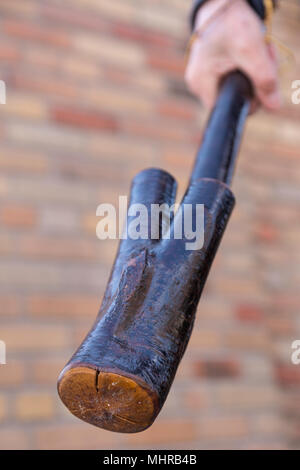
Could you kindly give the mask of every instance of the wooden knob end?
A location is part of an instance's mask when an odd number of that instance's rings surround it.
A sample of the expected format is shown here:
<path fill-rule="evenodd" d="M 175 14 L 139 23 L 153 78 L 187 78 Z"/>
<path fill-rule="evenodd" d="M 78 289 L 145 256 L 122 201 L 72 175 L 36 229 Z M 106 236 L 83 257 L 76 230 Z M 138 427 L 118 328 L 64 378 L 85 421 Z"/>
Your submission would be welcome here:
<path fill-rule="evenodd" d="M 153 423 L 158 411 L 158 396 L 150 389 L 148 385 L 137 382 L 134 378 L 130 378 L 120 374 L 102 370 L 100 371 L 84 366 L 76 366 L 62 371 L 58 384 L 58 392 L 63 402 L 70 411 L 77 417 L 89 423 L 101 428 L 115 432 L 132 433 L 143 431 Z"/>

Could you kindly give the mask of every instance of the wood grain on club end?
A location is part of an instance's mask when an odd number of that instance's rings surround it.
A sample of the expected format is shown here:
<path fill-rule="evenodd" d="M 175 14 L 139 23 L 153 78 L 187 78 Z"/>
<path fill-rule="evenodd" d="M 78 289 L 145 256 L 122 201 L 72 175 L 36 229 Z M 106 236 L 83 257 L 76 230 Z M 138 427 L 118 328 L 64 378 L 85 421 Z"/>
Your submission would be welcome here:
<path fill-rule="evenodd" d="M 157 398 L 147 385 L 142 385 L 133 379 L 120 374 L 102 370 L 98 372 L 97 370 L 84 366 L 77 366 L 70 369 L 64 370 L 60 377 L 58 385 L 58 391 L 61 398 L 66 407 L 77 417 L 89 423 L 101 428 L 115 432 L 132 433 L 143 431 L 151 425 L 157 414 Z"/>

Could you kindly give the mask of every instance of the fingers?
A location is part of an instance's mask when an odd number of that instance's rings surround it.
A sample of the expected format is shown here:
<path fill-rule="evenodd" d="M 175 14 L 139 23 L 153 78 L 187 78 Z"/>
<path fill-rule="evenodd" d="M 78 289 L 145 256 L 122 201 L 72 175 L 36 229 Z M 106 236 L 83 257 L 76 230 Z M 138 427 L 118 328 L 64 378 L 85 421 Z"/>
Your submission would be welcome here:
<path fill-rule="evenodd" d="M 203 103 L 206 108 L 210 109 L 213 105 L 215 101 L 218 81 L 218 75 L 210 70 L 210 59 L 208 56 L 207 51 L 200 42 L 196 42 L 191 52 L 190 60 L 185 73 L 185 79 L 192 93 L 194 93 Z"/>
<path fill-rule="evenodd" d="M 206 108 L 211 109 L 214 105 L 216 100 L 220 79 L 229 72 L 236 68 L 230 57 L 227 55 L 225 50 L 222 50 L 222 42 L 219 41 L 218 35 L 215 35 L 211 40 L 206 38 L 202 41 L 198 41 L 194 44 L 186 71 L 185 75 L 185 79 L 191 91 L 200 98 Z"/>
<path fill-rule="evenodd" d="M 281 104 L 281 98 L 278 79 L 278 71 L 276 55 L 274 47 L 266 43 L 265 38 L 265 33 L 261 22 L 253 11 L 246 4 L 244 9 L 240 4 L 238 13 L 237 10 L 238 23 L 233 24 L 234 16 L 228 16 L 228 20 L 227 29 L 235 28 L 235 32 L 237 39 L 233 45 L 232 39 L 229 39 L 228 50 L 237 66 L 245 72 L 251 80 L 254 86 L 256 97 L 265 108 L 272 110 L 278 109 Z"/>
<path fill-rule="evenodd" d="M 256 97 L 252 104 L 252 111 L 256 110 L 260 104 L 270 110 L 276 110 L 281 104 L 281 97 L 278 80 L 278 69 L 275 51 L 273 46 L 265 42 L 263 27 L 262 23 L 246 2 L 237 2 L 220 17 L 216 18 L 204 31 L 197 41 L 193 45 L 185 76 L 187 84 L 191 91 L 199 97 L 207 108 L 211 108 L 215 102 L 219 82 L 221 77 L 233 70 L 240 69 L 247 75 L 253 83 Z M 202 7 L 208 9 L 210 4 L 208 1 L 207 7 Z M 201 31 L 201 21 L 199 25 Z"/>
<path fill-rule="evenodd" d="M 252 41 L 249 45 L 247 37 L 241 38 L 240 46 L 232 52 L 234 56 L 234 60 L 237 64 L 249 77 L 254 85 L 256 95 L 259 100 L 267 109 L 274 110 L 279 108 L 281 104 L 281 96 L 279 88 L 277 64 L 272 50 L 267 45 L 264 40 L 263 34 L 260 31 L 252 36 Z"/>

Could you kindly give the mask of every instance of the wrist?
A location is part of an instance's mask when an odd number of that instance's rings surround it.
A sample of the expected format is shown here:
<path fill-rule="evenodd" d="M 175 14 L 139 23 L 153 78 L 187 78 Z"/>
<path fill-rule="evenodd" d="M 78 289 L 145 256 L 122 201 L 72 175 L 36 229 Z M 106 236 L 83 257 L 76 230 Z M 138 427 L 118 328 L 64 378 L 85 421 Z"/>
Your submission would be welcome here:
<path fill-rule="evenodd" d="M 191 29 L 193 30 L 195 26 L 196 22 L 196 18 L 198 18 L 198 13 L 204 6 L 205 4 L 205 9 L 211 3 L 215 1 L 216 0 L 194 0 L 194 4 L 191 12 L 190 19 Z M 256 12 L 261 19 L 264 20 L 266 15 L 264 0 L 242 0 L 247 2 L 252 9 Z M 274 7 L 276 7 L 277 1 L 278 0 L 272 0 L 273 2 Z"/>
<path fill-rule="evenodd" d="M 214 16 L 219 13 L 217 12 L 222 9 L 225 8 L 231 4 L 233 0 L 208 0 L 210 1 L 207 1 L 203 4 L 202 8 L 199 8 L 196 14 L 194 22 L 194 28 L 197 29 L 201 28 L 208 21 Z"/>

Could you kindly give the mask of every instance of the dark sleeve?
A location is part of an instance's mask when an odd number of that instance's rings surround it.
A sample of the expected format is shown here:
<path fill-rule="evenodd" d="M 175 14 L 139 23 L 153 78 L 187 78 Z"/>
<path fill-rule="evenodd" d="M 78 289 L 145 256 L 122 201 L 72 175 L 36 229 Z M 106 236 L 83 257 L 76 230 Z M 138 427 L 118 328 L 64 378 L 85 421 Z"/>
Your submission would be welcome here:
<path fill-rule="evenodd" d="M 262 20 L 265 19 L 265 9 L 263 0 L 247 0 L 248 4 L 253 8 Z M 194 28 L 197 13 L 200 7 L 204 4 L 210 0 L 194 0 L 194 2 L 191 13 L 190 18 L 191 29 L 193 30 Z M 274 6 L 276 6 L 276 0 L 273 0 Z"/>

